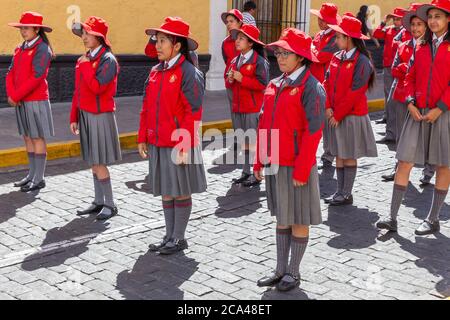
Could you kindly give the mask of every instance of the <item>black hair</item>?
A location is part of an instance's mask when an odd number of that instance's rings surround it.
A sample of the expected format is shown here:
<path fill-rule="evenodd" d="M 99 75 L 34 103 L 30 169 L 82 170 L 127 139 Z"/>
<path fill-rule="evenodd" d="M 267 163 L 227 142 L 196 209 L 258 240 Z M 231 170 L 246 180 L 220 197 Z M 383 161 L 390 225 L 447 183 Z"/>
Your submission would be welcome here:
<path fill-rule="evenodd" d="M 189 49 L 188 44 L 187 38 L 181 37 L 175 37 L 175 39 L 174 44 L 179 43 L 181 44 L 180 53 L 184 56 L 186 60 L 195 66 L 195 64 L 192 58 L 192 56 Z"/>
<path fill-rule="evenodd" d="M 372 56 L 370 52 L 367 48 L 364 41 L 361 39 L 351 38 L 353 43 L 359 52 L 367 57 L 370 61 L 372 65 L 373 67 L 374 65 L 372 57 Z M 375 69 L 374 67 L 370 76 L 368 86 L 369 90 L 370 90 L 374 87 L 375 83 L 375 77 L 376 77 L 375 73 Z"/>
<path fill-rule="evenodd" d="M 38 35 L 39 36 L 42 38 L 43 42 L 47 44 L 49 47 L 52 53 L 52 58 L 53 60 L 56 56 L 53 49 L 49 39 L 46 33 L 43 28 L 39 28 Z"/>
<path fill-rule="evenodd" d="M 256 9 L 257 7 L 256 3 L 253 1 L 247 1 L 244 5 L 244 11 L 247 12 L 253 9 Z"/>
<path fill-rule="evenodd" d="M 102 46 L 106 48 L 106 50 L 112 53 L 112 48 L 108 45 L 106 43 L 105 39 L 103 37 L 97 36 L 96 37 L 98 41 L 99 41 Z"/>
<path fill-rule="evenodd" d="M 302 58 L 304 58 L 302 62 L 302 65 L 308 68 L 312 65 L 312 61 L 304 57 Z"/>
<path fill-rule="evenodd" d="M 367 17 L 368 9 L 369 9 L 367 5 L 362 5 L 364 6 L 361 6 L 358 13 L 357 14 L 357 19 L 361 21 L 362 25 L 362 30 L 361 30 L 364 35 L 367 35 L 369 31 L 367 27 L 366 21 Z"/>

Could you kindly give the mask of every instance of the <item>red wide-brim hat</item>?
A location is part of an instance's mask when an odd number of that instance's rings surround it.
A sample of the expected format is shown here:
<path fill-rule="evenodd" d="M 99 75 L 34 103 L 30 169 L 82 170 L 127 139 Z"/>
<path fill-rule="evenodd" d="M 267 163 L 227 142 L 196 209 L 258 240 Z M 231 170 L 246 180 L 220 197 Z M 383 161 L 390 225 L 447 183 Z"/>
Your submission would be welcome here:
<path fill-rule="evenodd" d="M 319 62 L 312 50 L 312 39 L 306 34 L 304 32 L 294 28 L 286 28 L 282 33 L 279 40 L 275 42 L 269 44 L 265 47 L 271 50 L 274 50 L 278 47 L 288 51 L 292 52 L 309 60 L 313 62 Z"/>
<path fill-rule="evenodd" d="M 105 20 L 101 18 L 92 16 L 87 19 L 85 23 L 74 23 L 72 26 L 72 32 L 76 35 L 80 37 L 82 36 L 82 31 L 85 30 L 89 34 L 103 38 L 106 44 L 111 47 L 111 44 L 107 37 L 107 33 L 109 28 Z"/>
<path fill-rule="evenodd" d="M 8 23 L 8 26 L 19 28 L 24 27 L 37 27 L 42 28 L 45 32 L 49 33 L 53 31 L 54 30 L 50 27 L 43 24 L 43 17 L 41 14 L 34 12 L 28 11 L 30 12 L 25 12 L 23 13 L 19 22 Z"/>
<path fill-rule="evenodd" d="M 330 28 L 349 37 L 359 39 L 366 40 L 371 39 L 363 34 L 362 33 L 362 25 L 360 21 L 356 18 L 350 16 L 344 15 L 342 18 L 342 22 L 338 25 L 329 25 Z"/>
<path fill-rule="evenodd" d="M 338 8 L 335 4 L 331 3 L 323 3 L 320 10 L 314 9 L 310 9 L 310 13 L 318 17 L 324 21 L 328 24 L 336 25 L 340 23 L 341 19 L 341 18 L 338 14 Z"/>
<path fill-rule="evenodd" d="M 175 17 L 167 17 L 162 25 L 158 28 L 150 28 L 145 30 L 146 34 L 150 36 L 154 36 L 160 32 L 172 36 L 186 38 L 188 45 L 188 51 L 195 51 L 199 45 L 197 41 L 190 37 L 190 33 L 189 31 L 190 27 L 188 23 L 184 22 L 181 18 Z"/>
<path fill-rule="evenodd" d="M 256 27 L 252 25 L 248 25 L 246 24 L 241 27 L 241 29 L 234 29 L 230 31 L 230 34 L 233 39 L 236 40 L 239 33 L 243 33 L 243 34 L 254 42 L 259 44 L 263 46 L 265 46 L 265 44 L 261 41 L 259 39 L 260 34 L 260 30 Z"/>

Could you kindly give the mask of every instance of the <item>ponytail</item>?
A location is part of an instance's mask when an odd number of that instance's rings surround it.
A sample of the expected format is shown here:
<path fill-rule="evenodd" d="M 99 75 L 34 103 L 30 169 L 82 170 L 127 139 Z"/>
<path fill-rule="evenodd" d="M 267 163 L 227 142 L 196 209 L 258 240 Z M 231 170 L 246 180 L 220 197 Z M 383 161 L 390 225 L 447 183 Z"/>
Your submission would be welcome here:
<path fill-rule="evenodd" d="M 370 76 L 368 86 L 369 90 L 373 89 L 373 88 L 375 84 L 375 76 L 376 78 L 375 72 L 374 65 L 371 53 L 370 52 L 367 48 L 364 41 L 360 39 L 352 38 L 351 38 L 353 43 L 359 52 L 367 57 L 370 61 L 373 68 L 372 67 L 372 72 Z"/>
<path fill-rule="evenodd" d="M 43 42 L 47 44 L 49 47 L 51 51 L 52 57 L 52 59 L 55 59 L 56 57 L 56 55 L 51 44 L 47 35 L 45 31 L 41 28 L 39 28 L 39 30 L 38 35 L 42 38 Z"/>

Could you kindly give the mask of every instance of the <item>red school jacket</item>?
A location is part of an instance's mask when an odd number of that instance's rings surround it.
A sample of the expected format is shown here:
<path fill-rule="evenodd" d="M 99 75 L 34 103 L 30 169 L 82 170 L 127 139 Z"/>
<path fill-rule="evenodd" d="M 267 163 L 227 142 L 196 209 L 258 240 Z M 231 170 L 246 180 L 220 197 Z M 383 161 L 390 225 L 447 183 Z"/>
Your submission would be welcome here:
<path fill-rule="evenodd" d="M 409 40 L 400 44 L 396 54 L 392 68 L 392 74 L 395 79 L 397 79 L 397 84 L 394 91 L 393 98 L 398 101 L 404 103 L 406 99 L 405 79 L 409 67 L 410 61 L 414 53 L 414 45 L 413 40 Z"/>
<path fill-rule="evenodd" d="M 356 50 L 354 54 L 349 59 L 345 58 L 345 51 L 341 51 L 335 54 L 330 64 L 324 84 L 325 89 L 327 93 L 327 97 L 326 108 L 332 108 L 334 117 L 337 121 L 341 121 L 347 116 L 352 115 L 363 116 L 368 114 L 368 106 L 366 94 L 370 77 L 373 71 L 373 66 L 368 57 Z"/>
<path fill-rule="evenodd" d="M 433 59 L 432 50 L 432 46 L 428 43 L 421 43 L 416 45 L 416 50 L 413 58 L 411 62 L 411 66 L 406 76 L 405 84 L 406 88 L 406 103 L 413 102 L 419 108 L 428 108 L 432 109 L 438 107 L 444 112 L 448 110 L 450 106 L 450 41 L 448 35 L 441 44 L 438 49 L 435 57 Z"/>
<path fill-rule="evenodd" d="M 47 77 L 52 56 L 52 52 L 49 46 L 40 38 L 31 47 L 25 48 L 25 42 L 20 46 L 16 48 L 9 71 L 6 77 L 6 89 L 8 97 L 17 102 L 40 101 L 49 99 L 49 95 Z"/>
<path fill-rule="evenodd" d="M 153 67 L 147 80 L 144 95 L 142 110 L 140 116 L 140 123 L 138 137 L 138 142 L 150 144 L 160 147 L 168 147 L 186 151 L 200 143 L 198 135 L 198 130 L 202 115 L 202 107 L 204 92 L 204 83 L 203 74 L 181 55 L 177 62 L 171 68 L 165 69 L 163 62 Z M 183 133 L 179 129 L 183 129 L 190 134 L 190 140 L 184 139 Z"/>
<path fill-rule="evenodd" d="M 224 73 L 225 85 L 226 88 L 229 89 L 231 88 L 231 85 L 227 79 L 227 73 L 234 58 L 239 55 L 239 51 L 236 50 L 235 40 L 232 39 L 231 35 L 224 39 L 222 43 L 222 53 L 223 59 L 226 65 Z"/>
<path fill-rule="evenodd" d="M 237 66 L 240 55 L 236 57 L 233 60 L 230 66 L 230 70 L 236 70 L 241 72 L 243 76 L 242 82 L 235 81 L 230 85 L 233 92 L 232 108 L 232 112 L 239 113 L 258 113 L 261 109 L 264 91 L 269 81 L 269 64 L 267 60 L 259 55 L 255 50 L 254 52 L 247 62 L 243 64 L 239 70 L 238 70 Z"/>
<path fill-rule="evenodd" d="M 317 34 L 313 40 L 313 44 L 316 52 L 316 56 L 320 62 L 311 64 L 311 72 L 315 78 L 319 80 L 319 82 L 323 83 L 324 79 L 330 63 L 333 56 L 339 50 L 335 42 L 336 40 L 336 32 L 332 31 L 325 35 L 323 30 Z"/>
<path fill-rule="evenodd" d="M 391 68 L 396 51 L 397 47 L 394 44 L 394 39 L 398 34 L 401 30 L 401 28 L 397 28 L 393 26 L 385 27 L 382 23 L 374 32 L 373 37 L 379 39 L 384 40 L 383 63 L 384 68 Z"/>
<path fill-rule="evenodd" d="M 70 119 L 70 123 L 78 122 L 79 118 L 79 110 L 97 114 L 108 112 L 114 112 L 116 108 L 114 97 L 117 91 L 117 83 L 119 70 L 119 66 L 115 57 L 108 49 L 102 48 L 95 56 L 90 57 L 90 61 L 82 62 L 77 62 L 75 70 L 75 87 L 72 102 L 72 107 Z"/>
<path fill-rule="evenodd" d="M 266 158 L 270 159 L 269 164 L 294 167 L 293 178 L 303 183 L 308 183 L 311 170 L 316 163 L 316 155 L 318 146 L 322 136 L 326 95 L 323 87 L 316 78 L 312 76 L 310 70 L 306 69 L 294 82 L 286 78 L 286 84 L 279 87 L 282 77 L 272 80 L 267 87 L 264 97 L 264 105 L 258 128 L 256 161 L 254 167 L 254 171 L 260 171 L 267 163 Z M 276 154 L 272 154 L 272 134 L 278 129 L 279 137 L 275 147 Z"/>

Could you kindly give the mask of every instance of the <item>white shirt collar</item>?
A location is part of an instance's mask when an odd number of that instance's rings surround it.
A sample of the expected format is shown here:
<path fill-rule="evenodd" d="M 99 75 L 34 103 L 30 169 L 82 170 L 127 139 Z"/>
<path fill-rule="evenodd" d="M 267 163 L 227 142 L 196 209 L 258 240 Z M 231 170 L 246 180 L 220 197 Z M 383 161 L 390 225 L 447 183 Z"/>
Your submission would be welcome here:
<path fill-rule="evenodd" d="M 40 36 L 37 36 L 36 38 L 30 41 L 27 41 L 26 43 L 26 47 L 30 47 L 34 45 L 40 38 Z"/>
<path fill-rule="evenodd" d="M 166 69 L 169 69 L 173 67 L 180 57 L 181 55 L 181 53 L 179 53 L 168 62 L 168 68 Z"/>
<path fill-rule="evenodd" d="M 344 54 L 346 60 L 351 58 L 354 54 L 357 48 L 356 47 L 352 49 L 351 50 L 346 52 L 345 55 Z"/>
<path fill-rule="evenodd" d="M 323 35 L 326 35 L 332 32 L 334 30 L 330 28 L 328 28 L 328 29 L 323 31 Z"/>
<path fill-rule="evenodd" d="M 437 39 L 438 40 L 437 44 L 438 46 L 443 42 L 444 38 L 447 34 L 447 31 L 446 33 L 442 35 L 442 36 L 438 38 L 436 35 L 436 34 L 433 33 L 433 40 Z"/>
<path fill-rule="evenodd" d="M 414 49 L 415 48 L 418 40 L 417 41 L 414 37 L 412 40 L 413 44 Z"/>
<path fill-rule="evenodd" d="M 102 48 L 102 45 L 99 46 L 95 49 L 94 50 L 90 50 L 90 55 L 91 57 L 95 57 Z"/>
<path fill-rule="evenodd" d="M 303 74 L 306 69 L 306 66 L 302 66 L 302 67 L 298 69 L 292 73 L 287 77 L 290 81 L 291 83 L 295 81 L 299 78 L 301 74 Z M 276 83 L 275 81 L 275 85 L 278 87 L 280 87 L 283 81 L 284 77 L 280 77 Z"/>
<path fill-rule="evenodd" d="M 241 54 L 240 57 L 244 56 L 242 57 L 244 57 L 243 64 L 247 62 L 253 54 L 254 50 L 253 49 L 251 50 L 244 55 Z"/>

